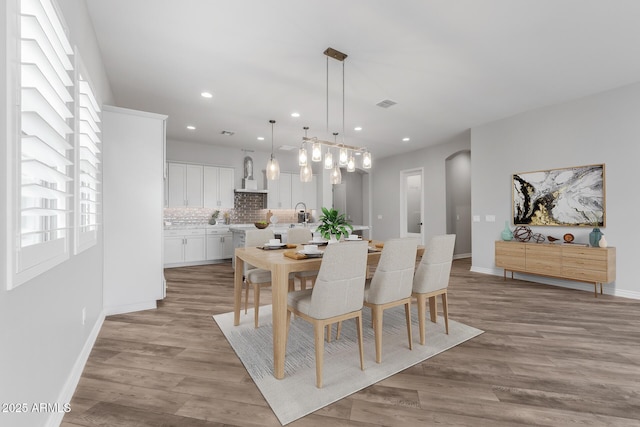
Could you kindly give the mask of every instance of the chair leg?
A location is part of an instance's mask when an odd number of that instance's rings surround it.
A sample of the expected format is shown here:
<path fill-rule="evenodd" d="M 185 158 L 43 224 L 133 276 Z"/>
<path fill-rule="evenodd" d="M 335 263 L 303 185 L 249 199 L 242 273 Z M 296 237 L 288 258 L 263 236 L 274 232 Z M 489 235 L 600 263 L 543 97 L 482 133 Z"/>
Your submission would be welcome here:
<path fill-rule="evenodd" d="M 383 311 L 381 307 L 377 306 L 372 306 L 372 316 L 375 320 L 374 327 L 375 342 L 376 352 L 376 362 L 381 364 L 382 340 Z"/>
<path fill-rule="evenodd" d="M 406 319 L 407 329 L 409 344 L 409 349 L 412 350 L 412 333 L 411 316 L 410 305 L 411 307 L 411 303 L 410 301 L 405 304 L 405 309 Z"/>
<path fill-rule="evenodd" d="M 447 292 L 445 291 L 441 296 L 443 308 L 443 315 L 444 317 L 446 334 L 448 335 L 449 334 L 448 313 L 448 307 Z"/>
<path fill-rule="evenodd" d="M 339 323 L 338 321 L 337 327 L 336 340 L 338 340 L 340 339 L 341 331 L 342 321 L 340 321 Z"/>
<path fill-rule="evenodd" d="M 430 314 L 431 320 L 433 323 L 437 323 L 437 303 L 436 296 L 433 296 L 429 297 Z"/>
<path fill-rule="evenodd" d="M 362 315 L 361 313 L 355 318 L 356 324 L 358 341 L 359 345 L 359 350 L 361 370 L 365 371 L 364 370 L 364 359 L 363 340 Z"/>
<path fill-rule="evenodd" d="M 316 365 L 316 384 L 317 388 L 322 388 L 322 371 L 323 363 L 324 341 L 324 326 L 321 322 L 317 321 L 314 324 L 314 330 Z"/>
<path fill-rule="evenodd" d="M 247 314 L 248 307 L 249 289 L 249 283 L 245 281 L 244 283 L 245 289 L 245 314 Z"/>
<path fill-rule="evenodd" d="M 419 324 L 420 342 L 421 345 L 425 345 L 426 339 L 425 341 L 426 305 L 426 297 L 423 295 L 416 295 L 417 300 Z"/>
<path fill-rule="evenodd" d="M 254 313 L 254 318 L 255 328 L 259 328 L 259 313 L 260 291 L 260 286 L 259 284 L 255 284 L 253 285 L 254 291 L 254 302 L 255 306 Z"/>

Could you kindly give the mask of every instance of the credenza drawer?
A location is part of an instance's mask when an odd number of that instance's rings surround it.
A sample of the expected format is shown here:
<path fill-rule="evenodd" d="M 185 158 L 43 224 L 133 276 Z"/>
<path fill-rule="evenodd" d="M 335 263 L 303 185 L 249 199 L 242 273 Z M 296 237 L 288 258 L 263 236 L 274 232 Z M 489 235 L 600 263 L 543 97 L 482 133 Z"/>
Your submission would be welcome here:
<path fill-rule="evenodd" d="M 496 242 L 495 249 L 495 260 L 496 266 L 503 268 L 521 270 L 525 268 L 525 245 L 513 242 Z"/>
<path fill-rule="evenodd" d="M 562 271 L 562 275 L 567 278 L 575 280 L 591 282 L 604 283 L 608 283 L 609 281 L 606 269 L 604 270 L 590 270 L 582 268 L 576 268 L 567 266 L 563 266 Z"/>

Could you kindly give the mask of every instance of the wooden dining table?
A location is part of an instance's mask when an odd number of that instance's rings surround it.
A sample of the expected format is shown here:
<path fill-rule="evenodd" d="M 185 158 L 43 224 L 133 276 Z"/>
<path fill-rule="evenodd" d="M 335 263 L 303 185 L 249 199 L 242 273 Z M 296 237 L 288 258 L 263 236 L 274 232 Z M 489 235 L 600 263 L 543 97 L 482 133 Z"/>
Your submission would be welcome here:
<path fill-rule="evenodd" d="M 272 287 L 272 313 L 274 377 L 278 379 L 284 378 L 285 359 L 287 335 L 287 295 L 289 287 L 289 274 L 294 272 L 311 271 L 316 271 L 320 269 L 322 258 L 309 258 L 297 260 L 284 256 L 283 252 L 290 249 L 266 250 L 255 247 L 235 248 L 234 302 L 234 326 L 240 325 L 241 300 L 242 296 L 244 267 L 245 262 L 256 267 L 271 271 Z M 376 250 L 376 243 L 372 242 L 369 247 L 374 249 L 368 253 L 367 265 L 377 265 L 381 255 L 381 250 Z M 419 245 L 418 256 L 421 256 L 424 251 L 424 247 Z M 351 242 L 341 242 L 340 244 L 348 244 Z M 299 244 L 298 249 L 302 249 Z"/>

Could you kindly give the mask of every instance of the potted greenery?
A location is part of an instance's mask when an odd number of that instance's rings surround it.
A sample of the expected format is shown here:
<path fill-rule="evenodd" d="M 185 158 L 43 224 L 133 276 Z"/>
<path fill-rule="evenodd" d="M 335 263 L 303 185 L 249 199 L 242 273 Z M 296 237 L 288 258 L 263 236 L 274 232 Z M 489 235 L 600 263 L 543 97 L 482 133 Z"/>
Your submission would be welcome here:
<path fill-rule="evenodd" d="M 344 214 L 340 214 L 337 210 L 333 208 L 329 209 L 322 207 L 322 214 L 319 219 L 321 223 L 317 228 L 316 231 L 321 233 L 324 238 L 330 240 L 330 242 L 336 242 L 341 236 L 348 237 L 353 231 L 353 227 L 348 223 Z"/>

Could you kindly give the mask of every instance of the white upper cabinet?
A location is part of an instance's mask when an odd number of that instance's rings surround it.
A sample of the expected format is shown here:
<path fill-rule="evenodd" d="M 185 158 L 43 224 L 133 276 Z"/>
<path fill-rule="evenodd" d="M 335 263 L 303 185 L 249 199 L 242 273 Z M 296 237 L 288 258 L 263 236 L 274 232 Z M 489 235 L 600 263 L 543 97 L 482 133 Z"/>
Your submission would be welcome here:
<path fill-rule="evenodd" d="M 168 207 L 203 207 L 203 166 L 178 163 L 169 163 L 168 168 L 169 172 L 168 183 Z"/>
<path fill-rule="evenodd" d="M 291 192 L 292 173 L 281 172 L 278 180 L 268 181 L 268 191 L 267 204 L 269 209 L 290 209 L 294 206 L 291 205 L 292 201 Z"/>
<path fill-rule="evenodd" d="M 223 209 L 233 209 L 234 169 L 230 168 L 181 163 L 168 163 L 167 207 L 199 207 Z"/>
<path fill-rule="evenodd" d="M 305 183 L 301 182 L 297 174 L 292 174 L 291 191 L 291 197 L 292 207 L 293 209 L 298 202 L 304 202 L 308 210 L 316 209 L 317 205 L 317 183 L 316 176 L 314 175 L 311 182 Z"/>
<path fill-rule="evenodd" d="M 234 169 L 222 167 L 204 166 L 204 208 L 222 208 L 231 209 L 234 205 Z"/>

